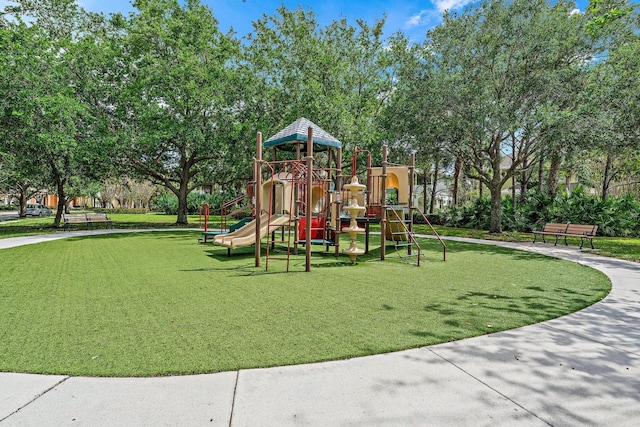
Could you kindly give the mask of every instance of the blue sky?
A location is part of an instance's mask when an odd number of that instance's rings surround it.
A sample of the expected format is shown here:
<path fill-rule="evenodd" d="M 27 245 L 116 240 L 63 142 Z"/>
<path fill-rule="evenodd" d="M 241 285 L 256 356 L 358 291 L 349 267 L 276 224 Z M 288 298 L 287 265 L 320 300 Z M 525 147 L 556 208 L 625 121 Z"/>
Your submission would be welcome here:
<path fill-rule="evenodd" d="M 371 24 L 386 13 L 387 18 L 385 29 L 388 36 L 400 29 L 415 42 L 422 42 L 427 30 L 440 23 L 442 13 L 445 9 L 462 10 L 466 5 L 478 2 L 474 0 L 352 0 L 348 1 L 328 0 L 200 0 L 209 6 L 220 23 L 220 29 L 225 32 L 232 27 L 240 37 L 252 31 L 252 22 L 264 15 L 273 15 L 282 2 L 287 8 L 293 9 L 300 5 L 305 9 L 311 9 L 316 14 L 321 25 L 325 25 L 341 17 L 346 17 L 349 22 L 355 25 L 356 19 L 363 19 Z M 78 0 L 79 4 L 86 9 L 107 14 L 115 12 L 127 13 L 134 10 L 129 0 Z M 583 11 L 588 4 L 588 0 L 577 0 L 577 8 Z M 0 0 L 0 9 L 7 5 L 9 0 Z"/>

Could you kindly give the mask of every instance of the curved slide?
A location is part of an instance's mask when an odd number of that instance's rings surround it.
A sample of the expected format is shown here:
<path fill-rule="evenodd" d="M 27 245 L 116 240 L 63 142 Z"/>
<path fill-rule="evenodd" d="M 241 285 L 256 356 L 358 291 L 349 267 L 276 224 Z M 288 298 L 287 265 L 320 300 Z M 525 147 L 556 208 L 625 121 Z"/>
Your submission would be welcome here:
<path fill-rule="evenodd" d="M 216 236 L 213 243 L 233 249 L 254 244 L 255 242 L 256 220 L 253 220 L 234 232 L 228 234 Z M 274 216 L 270 217 L 272 222 L 268 223 L 269 218 L 269 214 L 263 214 L 260 218 L 261 222 L 260 235 L 261 238 L 266 236 L 269 231 L 269 227 L 275 227 L 284 225 L 288 223 L 289 219 L 288 215 Z"/>

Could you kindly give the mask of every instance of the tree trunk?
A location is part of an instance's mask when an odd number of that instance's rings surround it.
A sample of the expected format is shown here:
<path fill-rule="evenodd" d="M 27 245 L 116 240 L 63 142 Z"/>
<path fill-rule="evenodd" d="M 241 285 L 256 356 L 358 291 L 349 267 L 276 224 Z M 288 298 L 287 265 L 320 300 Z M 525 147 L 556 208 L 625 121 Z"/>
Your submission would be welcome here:
<path fill-rule="evenodd" d="M 606 201 L 608 194 L 610 179 L 611 170 L 612 164 L 612 159 L 609 153 L 607 153 L 605 168 L 603 180 L 602 192 L 602 196 L 601 197 L 602 201 Z"/>
<path fill-rule="evenodd" d="M 453 205 L 458 207 L 459 193 L 459 183 L 462 166 L 462 160 L 460 157 L 456 157 L 454 171 L 454 177 L 453 196 L 452 194 L 453 200 Z"/>
<path fill-rule="evenodd" d="M 572 171 L 567 171 L 565 177 L 565 186 L 567 194 L 570 195 L 571 193 L 571 180 L 573 175 Z"/>
<path fill-rule="evenodd" d="M 544 159 L 541 155 L 538 166 L 538 181 L 537 190 L 540 194 L 542 192 L 543 184 L 542 186 L 543 180 L 543 173 Z"/>
<path fill-rule="evenodd" d="M 429 209 L 429 213 L 432 214 L 434 213 L 435 204 L 437 191 L 437 184 L 439 172 L 439 160 L 437 156 L 436 156 L 434 164 L 434 168 L 432 185 L 430 205 Z"/>
<path fill-rule="evenodd" d="M 428 185 L 428 172 L 426 168 L 425 168 L 423 172 L 423 212 L 427 212 L 427 194 L 426 190 Z"/>
<path fill-rule="evenodd" d="M 550 168 L 547 179 L 547 193 L 552 196 L 556 194 L 558 189 L 559 177 L 559 172 L 562 160 L 560 153 L 556 150 L 553 150 L 551 157 L 551 163 Z"/>
<path fill-rule="evenodd" d="M 491 196 L 491 215 L 489 233 L 494 234 L 502 234 L 501 221 L 502 210 L 501 197 L 501 185 L 493 185 L 489 188 Z"/>
<path fill-rule="evenodd" d="M 26 213 L 27 195 L 25 191 L 21 188 L 20 187 L 19 196 L 18 194 L 19 204 L 19 217 L 23 218 L 26 217 Z"/>
<path fill-rule="evenodd" d="M 178 197 L 177 218 L 176 225 L 188 225 L 188 207 L 187 203 L 188 189 L 186 183 L 182 183 L 176 196 Z"/>
<path fill-rule="evenodd" d="M 523 161 L 523 169 L 520 175 L 520 195 L 519 199 L 521 204 L 525 204 L 528 187 L 528 183 L 530 176 L 528 172 L 528 160 L 525 158 Z"/>
<path fill-rule="evenodd" d="M 65 211 L 66 203 L 66 196 L 64 188 L 64 182 L 59 177 L 56 179 L 57 185 L 57 193 L 58 201 L 55 218 L 54 219 L 54 227 L 59 227 L 61 221 L 62 215 Z"/>
<path fill-rule="evenodd" d="M 514 174 L 511 179 L 511 186 L 512 206 L 515 212 L 516 202 L 516 174 Z M 511 136 L 512 142 L 512 148 L 511 159 L 512 165 L 515 161 L 516 151 L 516 140 L 515 135 L 513 132 Z"/>

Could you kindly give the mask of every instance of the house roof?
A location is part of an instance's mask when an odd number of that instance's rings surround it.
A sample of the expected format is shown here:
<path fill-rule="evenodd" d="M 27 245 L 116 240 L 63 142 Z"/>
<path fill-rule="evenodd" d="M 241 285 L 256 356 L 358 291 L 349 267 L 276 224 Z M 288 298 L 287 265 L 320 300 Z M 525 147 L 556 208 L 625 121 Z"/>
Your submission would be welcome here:
<path fill-rule="evenodd" d="M 306 118 L 300 118 L 264 142 L 264 147 L 275 147 L 279 149 L 290 151 L 295 151 L 299 143 L 302 151 L 306 151 L 307 133 L 309 127 L 313 128 L 313 147 L 314 151 L 325 151 L 330 147 L 340 148 L 342 144 L 333 136 Z"/>

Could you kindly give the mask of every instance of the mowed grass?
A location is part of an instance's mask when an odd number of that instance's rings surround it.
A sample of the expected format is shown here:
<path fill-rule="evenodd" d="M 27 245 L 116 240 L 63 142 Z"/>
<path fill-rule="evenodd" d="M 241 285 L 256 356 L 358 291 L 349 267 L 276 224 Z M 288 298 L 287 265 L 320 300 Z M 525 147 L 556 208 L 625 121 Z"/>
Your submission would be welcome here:
<path fill-rule="evenodd" d="M 3 271 L 0 286 L 0 371 L 96 376 L 147 376 L 202 373 L 323 361 L 388 352 L 465 338 L 539 322 L 578 310 L 603 298 L 611 288 L 605 275 L 578 264 L 492 246 L 449 242 L 447 261 L 442 263 L 439 244 L 431 239 L 422 240 L 427 256 L 420 268 L 401 262 L 390 246 L 386 262 L 379 261 L 379 241 L 372 235 L 372 252 L 351 265 L 347 257 L 323 253 L 322 247 L 314 247 L 311 273 L 304 273 L 304 256 L 292 257 L 291 273 L 284 273 L 284 261 L 270 260 L 270 272 L 254 267 L 253 246 L 234 251 L 229 259 L 226 248 L 197 244 L 198 231 L 133 233 L 74 238 L 2 250 L 0 256 Z"/>
<path fill-rule="evenodd" d="M 599 236 L 594 241 L 595 250 L 591 250 L 587 243 L 583 250 L 595 254 L 638 262 L 640 262 L 640 238 L 625 238 L 603 237 Z M 182 226 L 175 226 L 176 216 L 156 212 L 144 214 L 108 214 L 113 220 L 113 227 L 121 229 L 155 229 L 186 228 Z M 53 217 L 37 218 L 30 218 L 10 220 L 0 224 L 0 239 L 14 237 L 62 232 L 60 228 L 53 228 Z M 510 241 L 532 241 L 534 236 L 530 233 L 512 232 L 506 232 L 500 235 L 492 235 L 485 230 L 465 229 L 437 226 L 436 229 L 441 236 L 466 237 L 487 240 Z M 201 216 L 197 215 L 189 215 L 188 219 L 189 223 L 188 228 L 199 228 Z M 212 229 L 220 226 L 220 217 L 215 215 L 210 218 L 209 225 Z M 425 225 L 415 225 L 416 232 L 431 235 L 431 230 Z M 574 238 L 568 238 L 569 245 L 577 246 L 580 244 L 580 239 Z M 76 225 L 72 229 L 86 229 L 85 225 Z M 375 224 L 370 229 L 380 232 L 379 226 Z M 230 220 L 227 225 L 233 224 L 237 220 Z"/>
<path fill-rule="evenodd" d="M 62 232 L 62 227 L 58 228 L 53 226 L 54 222 L 54 216 L 36 217 L 19 218 L 7 220 L 0 224 L 0 238 L 6 238 L 42 234 L 48 234 Z M 159 229 L 176 227 L 176 215 L 170 215 L 155 212 L 144 214 L 107 214 L 113 221 L 113 228 L 124 229 Z M 189 215 L 188 218 L 189 223 L 188 228 L 197 228 L 199 225 L 200 215 Z M 87 229 L 86 224 L 73 224 L 71 230 L 82 230 Z M 92 228 L 104 228 L 104 224 L 98 224 Z M 218 226 L 219 220 L 214 225 Z M 185 228 L 183 225 L 179 228 Z"/>
<path fill-rule="evenodd" d="M 611 237 L 599 236 L 592 240 L 595 249 L 591 249 L 588 241 L 586 241 L 582 250 L 588 252 L 599 255 L 621 259 L 636 262 L 640 262 L 640 238 L 636 237 Z M 460 237 L 471 238 L 486 240 L 515 242 L 522 241 L 533 241 L 533 234 L 521 232 L 505 232 L 500 235 L 492 235 L 486 230 L 454 228 L 450 227 L 436 226 L 436 230 L 442 236 Z M 431 231 L 426 225 L 415 225 L 416 232 L 431 235 Z M 566 242 L 571 246 L 579 246 L 581 242 L 580 238 L 569 237 Z M 558 245 L 564 245 L 564 241 L 562 238 Z M 546 242 L 553 242 L 553 237 Z M 538 242 L 542 243 L 539 237 Z"/>

